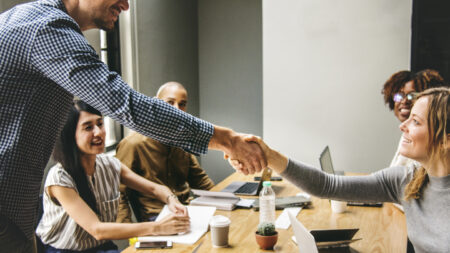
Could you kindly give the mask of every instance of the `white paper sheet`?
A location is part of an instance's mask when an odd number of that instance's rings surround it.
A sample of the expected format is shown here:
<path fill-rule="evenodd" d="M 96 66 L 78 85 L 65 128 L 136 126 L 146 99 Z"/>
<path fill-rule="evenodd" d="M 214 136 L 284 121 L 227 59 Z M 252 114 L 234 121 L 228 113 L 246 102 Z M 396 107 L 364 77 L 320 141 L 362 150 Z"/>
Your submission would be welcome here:
<path fill-rule="evenodd" d="M 192 191 L 195 195 L 202 196 L 214 197 L 221 198 L 230 198 L 239 199 L 239 197 L 232 193 L 228 192 L 221 192 L 209 191 L 194 189 L 192 189 Z"/>
<path fill-rule="evenodd" d="M 290 208 L 285 208 L 278 218 L 276 219 L 275 223 L 275 227 L 278 229 L 288 229 L 290 226 L 291 225 L 290 220 L 288 216 L 288 212 L 290 212 L 295 218 L 302 209 L 302 207 L 288 207 Z"/>
<path fill-rule="evenodd" d="M 191 226 L 191 230 L 188 232 L 183 234 L 168 236 L 152 236 L 138 237 L 138 241 L 144 242 L 145 241 L 171 241 L 175 243 L 186 244 L 192 245 L 199 240 L 208 229 L 208 225 L 211 218 L 214 214 L 216 209 L 215 207 L 201 206 L 187 206 L 188 211 L 190 218 Z M 171 213 L 166 204 L 161 212 L 157 218 L 156 221 L 160 220 Z"/>
<path fill-rule="evenodd" d="M 298 219 L 289 212 L 288 211 L 288 215 L 290 219 L 296 240 L 299 250 L 300 253 L 318 253 L 318 251 L 314 238 L 311 234 L 303 225 Z"/>

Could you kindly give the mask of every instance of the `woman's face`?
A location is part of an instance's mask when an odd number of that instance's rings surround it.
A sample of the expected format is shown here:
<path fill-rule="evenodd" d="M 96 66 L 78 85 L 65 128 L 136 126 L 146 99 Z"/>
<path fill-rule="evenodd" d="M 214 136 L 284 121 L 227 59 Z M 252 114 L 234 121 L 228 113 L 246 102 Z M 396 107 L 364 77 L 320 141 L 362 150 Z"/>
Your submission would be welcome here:
<path fill-rule="evenodd" d="M 428 124 L 427 120 L 428 116 L 428 108 L 429 100 L 426 96 L 418 99 L 412 108 L 410 117 L 401 124 L 400 128 L 403 133 L 403 139 L 399 150 L 400 154 L 424 164 L 428 161 L 428 145 L 429 141 Z"/>
<path fill-rule="evenodd" d="M 405 85 L 398 93 L 403 95 L 403 100 L 402 98 L 400 102 L 395 102 L 394 107 L 394 113 L 396 117 L 401 121 L 399 122 L 403 122 L 408 119 L 410 114 L 412 105 L 412 101 L 408 100 L 405 96 L 409 94 L 416 91 L 414 87 L 414 85 L 413 81 L 408 81 Z"/>
<path fill-rule="evenodd" d="M 90 112 L 81 111 L 77 125 L 75 136 L 76 143 L 78 147 L 82 154 L 87 155 L 95 155 L 103 153 L 105 145 L 105 138 L 106 134 L 103 123 L 103 118 L 99 115 L 88 113 Z"/>

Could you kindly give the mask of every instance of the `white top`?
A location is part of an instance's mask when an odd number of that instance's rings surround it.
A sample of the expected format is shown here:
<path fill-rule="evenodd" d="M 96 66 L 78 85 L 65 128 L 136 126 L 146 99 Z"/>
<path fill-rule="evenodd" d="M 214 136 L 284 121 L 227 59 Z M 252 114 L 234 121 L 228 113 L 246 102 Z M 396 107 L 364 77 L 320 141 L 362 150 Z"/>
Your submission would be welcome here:
<path fill-rule="evenodd" d="M 36 233 L 41 239 L 43 243 L 59 249 L 84 250 L 96 247 L 107 241 L 98 241 L 86 231 L 82 228 L 70 217 L 59 203 L 55 203 L 50 197 L 47 191 L 48 187 L 54 185 L 75 189 L 78 193 L 75 182 L 69 174 L 62 168 L 60 163 L 51 168 L 46 179 L 43 199 L 44 209 L 44 213 L 37 228 Z M 100 213 L 99 219 L 103 222 L 115 222 L 117 214 L 119 201 L 120 170 L 121 164 L 116 158 L 105 155 L 97 155 L 94 174 L 90 177 L 88 175 L 88 183 L 96 199 L 97 208 Z"/>

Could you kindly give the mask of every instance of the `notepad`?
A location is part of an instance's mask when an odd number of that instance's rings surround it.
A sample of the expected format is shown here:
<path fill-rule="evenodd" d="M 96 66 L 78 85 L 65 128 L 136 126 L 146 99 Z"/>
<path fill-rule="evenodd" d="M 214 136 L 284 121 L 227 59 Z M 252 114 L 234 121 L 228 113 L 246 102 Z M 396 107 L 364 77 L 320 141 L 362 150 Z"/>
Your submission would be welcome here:
<path fill-rule="evenodd" d="M 200 190 L 192 189 L 192 192 L 199 197 L 193 199 L 190 203 L 191 206 L 211 206 L 215 207 L 220 210 L 233 210 L 236 206 L 236 205 L 241 199 L 234 194 L 229 192 L 216 192 Z"/>
<path fill-rule="evenodd" d="M 171 241 L 175 243 L 186 244 L 191 245 L 195 243 L 207 232 L 210 219 L 214 214 L 216 209 L 215 207 L 199 206 L 187 206 L 188 212 L 190 217 L 191 227 L 190 231 L 186 233 L 177 235 L 165 236 L 152 236 L 138 237 L 138 241 L 142 242 L 157 241 Z M 166 204 L 157 218 L 156 221 L 160 220 L 171 213 L 171 212 Z"/>

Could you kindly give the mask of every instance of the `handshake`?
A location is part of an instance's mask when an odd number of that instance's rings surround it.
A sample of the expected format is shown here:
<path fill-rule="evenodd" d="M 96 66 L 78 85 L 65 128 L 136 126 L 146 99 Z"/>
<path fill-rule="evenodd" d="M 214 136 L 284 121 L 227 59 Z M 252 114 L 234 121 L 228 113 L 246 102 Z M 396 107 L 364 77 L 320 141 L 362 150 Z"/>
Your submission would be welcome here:
<path fill-rule="evenodd" d="M 269 167 L 279 173 L 280 173 L 286 168 L 288 161 L 287 157 L 272 149 L 259 137 L 252 135 L 237 133 L 231 130 L 216 126 L 215 131 L 210 143 L 210 148 L 220 150 L 224 152 L 224 159 L 227 159 L 232 167 L 236 170 L 246 175 L 250 174 L 254 174 L 263 170 L 264 168 Z"/>

